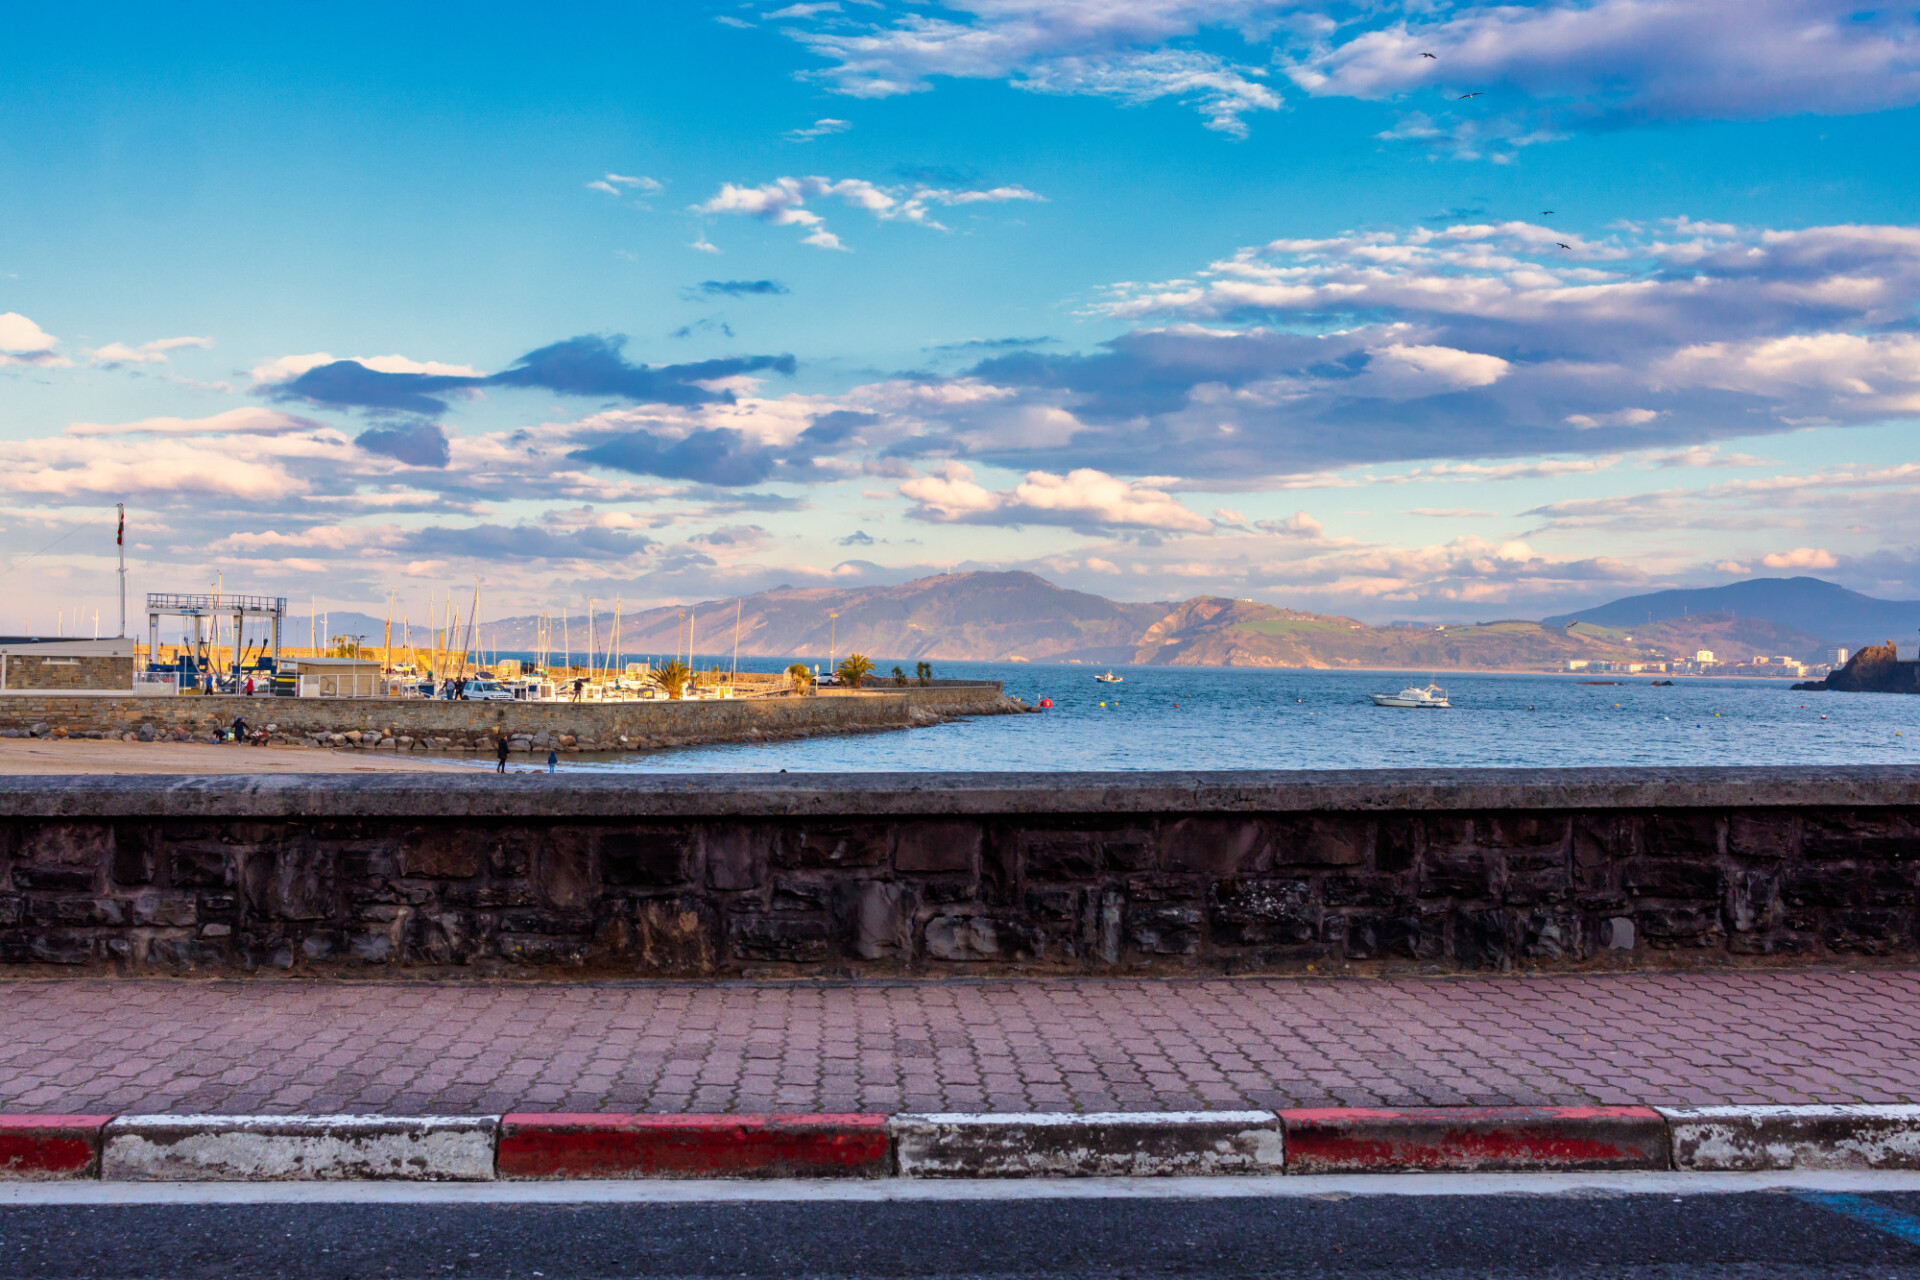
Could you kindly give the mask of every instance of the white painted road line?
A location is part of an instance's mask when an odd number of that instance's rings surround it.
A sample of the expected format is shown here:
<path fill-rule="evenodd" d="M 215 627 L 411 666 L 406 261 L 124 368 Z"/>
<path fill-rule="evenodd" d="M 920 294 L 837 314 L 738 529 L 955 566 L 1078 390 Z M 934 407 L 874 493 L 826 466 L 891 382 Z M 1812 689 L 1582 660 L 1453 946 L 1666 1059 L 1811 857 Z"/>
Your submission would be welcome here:
<path fill-rule="evenodd" d="M 90 1181 L 0 1184 L 0 1207 L 41 1205 L 244 1204 L 711 1204 L 715 1203 L 1016 1201 L 1115 1198 L 1166 1200 L 1517 1196 L 1599 1197 L 1641 1195 L 1704 1196 L 1762 1192 L 1863 1194 L 1920 1192 L 1920 1171 L 1782 1171 L 1704 1174 L 1663 1172 L 1309 1175 L 1076 1179 L 714 1181 L 674 1180 L 454 1183 L 385 1182 L 179 1183 L 103 1183 Z"/>

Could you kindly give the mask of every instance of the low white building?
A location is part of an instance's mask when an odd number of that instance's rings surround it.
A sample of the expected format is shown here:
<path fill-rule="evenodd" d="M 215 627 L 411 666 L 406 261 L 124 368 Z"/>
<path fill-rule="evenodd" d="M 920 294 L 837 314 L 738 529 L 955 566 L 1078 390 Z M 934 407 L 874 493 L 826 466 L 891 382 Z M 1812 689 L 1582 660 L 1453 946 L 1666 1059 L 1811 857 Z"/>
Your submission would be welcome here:
<path fill-rule="evenodd" d="M 286 659 L 286 665 L 296 677 L 296 695 L 300 697 L 335 697 L 360 698 L 389 696 L 388 683 L 381 660 L 368 658 L 328 657 Z"/>

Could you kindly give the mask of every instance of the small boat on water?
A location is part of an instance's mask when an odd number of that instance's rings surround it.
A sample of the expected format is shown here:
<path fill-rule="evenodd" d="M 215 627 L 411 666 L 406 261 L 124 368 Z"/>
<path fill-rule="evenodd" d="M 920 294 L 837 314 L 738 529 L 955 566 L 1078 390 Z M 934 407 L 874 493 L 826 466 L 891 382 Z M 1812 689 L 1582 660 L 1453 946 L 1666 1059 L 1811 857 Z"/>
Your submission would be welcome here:
<path fill-rule="evenodd" d="M 1407 687 L 1397 694 L 1371 693 L 1367 695 L 1377 706 L 1402 708 L 1450 708 L 1450 703 L 1446 691 L 1431 682 L 1427 687 Z"/>
<path fill-rule="evenodd" d="M 1105 683 L 1120 683 L 1124 681 L 1124 677 L 1117 676 L 1110 670 L 1093 678 L 1098 682 Z"/>

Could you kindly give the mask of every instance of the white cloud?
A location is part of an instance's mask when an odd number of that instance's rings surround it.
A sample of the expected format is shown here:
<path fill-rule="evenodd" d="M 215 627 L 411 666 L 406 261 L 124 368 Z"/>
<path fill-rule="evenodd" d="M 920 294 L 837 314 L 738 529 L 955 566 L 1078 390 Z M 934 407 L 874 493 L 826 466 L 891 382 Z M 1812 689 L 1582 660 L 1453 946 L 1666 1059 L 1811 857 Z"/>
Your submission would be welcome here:
<path fill-rule="evenodd" d="M 1077 468 L 1064 475 L 1032 470 L 1009 491 L 990 491 L 974 481 L 971 467 L 951 461 L 930 474 L 902 482 L 897 492 L 918 504 L 913 515 L 930 521 L 1004 524 L 1045 523 L 1196 533 L 1211 531 L 1213 522 L 1181 505 L 1172 495 L 1138 482 L 1130 482 L 1090 468 Z"/>
<path fill-rule="evenodd" d="M 1030 513 L 1047 513 L 1090 524 L 1201 533 L 1212 528 L 1212 522 L 1187 509 L 1167 493 L 1087 468 L 1078 468 L 1062 476 L 1040 471 L 1030 472 L 1012 491 L 1008 510 Z"/>
<path fill-rule="evenodd" d="M 250 372 L 256 389 L 291 381 L 312 369 L 344 360 L 352 360 L 369 369 L 385 373 L 415 373 L 441 376 L 478 377 L 487 376 L 471 366 L 432 361 L 418 361 L 399 355 L 368 357 L 339 357 L 323 352 L 307 354 L 283 356 L 255 365 Z"/>
<path fill-rule="evenodd" d="M 57 353 L 58 339 L 44 332 L 32 320 L 17 312 L 0 313 L 0 365 L 15 364 L 27 364 L 54 367 L 72 363 Z"/>
<path fill-rule="evenodd" d="M 63 434 L 74 437 L 91 437 L 145 435 L 167 437 L 231 435 L 242 436 L 277 436 L 332 429 L 317 421 L 262 407 L 245 407 L 201 418 L 155 417 L 122 424 L 72 423 Z"/>
<path fill-rule="evenodd" d="M 664 189 L 664 183 L 650 177 L 622 175 L 608 171 L 601 178 L 585 184 L 588 189 L 600 191 L 610 195 L 618 196 L 630 193 L 644 196 L 658 193 Z"/>
<path fill-rule="evenodd" d="M 812 126 L 790 130 L 783 133 L 782 137 L 788 141 L 799 143 L 808 142 L 820 137 L 842 133 L 851 129 L 852 125 L 850 121 L 828 117 L 816 120 Z"/>
<path fill-rule="evenodd" d="M 703 215 L 734 215 L 751 217 L 774 226 L 801 226 L 811 231 L 801 242 L 838 250 L 845 247 L 836 235 L 826 230 L 821 216 L 806 206 L 808 201 L 831 198 L 866 211 L 881 221 L 907 222 L 940 230 L 948 229 L 930 216 L 930 205 L 950 206 L 1044 200 L 1041 196 L 1016 184 L 984 189 L 949 189 L 926 186 L 886 187 L 861 179 L 832 179 L 818 176 L 782 177 L 758 186 L 743 186 L 728 182 L 708 201 L 692 206 L 691 212 Z"/>
<path fill-rule="evenodd" d="M 1761 564 L 1770 569 L 1831 569 L 1837 567 L 1838 559 L 1829 551 L 1817 548 L 1801 547 L 1782 553 L 1771 553 L 1762 557 Z"/>
<path fill-rule="evenodd" d="M 129 364 L 161 364 L 167 362 L 169 351 L 186 348 L 210 348 L 213 344 L 211 339 L 199 337 L 178 337 L 157 340 L 135 346 L 117 342 L 107 344 L 91 353 L 91 363 L 102 365 Z"/>
<path fill-rule="evenodd" d="M 1268 0 L 957 0 L 944 8 L 962 20 L 908 12 L 890 23 L 848 29 L 843 19 L 826 28 L 794 32 L 796 38 L 835 65 L 817 74 L 841 93 L 868 99 L 927 90 L 932 77 L 999 79 L 1033 92 L 1101 96 L 1132 104 L 1169 98 L 1192 104 L 1205 116 L 1207 127 L 1238 137 L 1246 132 L 1245 114 L 1279 108 L 1281 99 L 1263 81 L 1264 68 L 1232 63 L 1211 53 L 1169 46 L 1208 27 L 1237 26 L 1249 37 L 1260 38 L 1272 17 L 1292 6 Z"/>
<path fill-rule="evenodd" d="M 1627 408 L 1608 413 L 1596 414 L 1569 414 L 1564 420 L 1567 424 L 1583 430 L 1601 427 L 1643 426 L 1660 418 L 1660 411 L 1641 408 Z"/>

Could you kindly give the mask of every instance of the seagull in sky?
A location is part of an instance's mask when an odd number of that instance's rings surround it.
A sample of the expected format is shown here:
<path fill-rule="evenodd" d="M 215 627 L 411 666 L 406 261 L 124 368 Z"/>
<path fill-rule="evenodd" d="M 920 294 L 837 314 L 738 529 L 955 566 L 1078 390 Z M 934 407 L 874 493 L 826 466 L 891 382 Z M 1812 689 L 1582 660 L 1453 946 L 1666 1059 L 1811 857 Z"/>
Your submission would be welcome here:
<path fill-rule="evenodd" d="M 1420 56 L 1424 58 L 1433 59 L 1437 60 L 1436 55 L 1430 52 L 1422 52 Z"/>
<path fill-rule="evenodd" d="M 1542 211 L 1541 216 L 1552 216 L 1556 211 L 1548 210 L 1546 211 Z"/>
<path fill-rule="evenodd" d="M 1571 250 L 1571 245 L 1561 242 L 1556 242 L 1558 247 L 1564 250 Z"/>
<path fill-rule="evenodd" d="M 1461 95 L 1457 100 L 1462 100 L 1474 98 L 1482 95 L 1483 91 L 1477 91 L 1475 92 Z"/>

